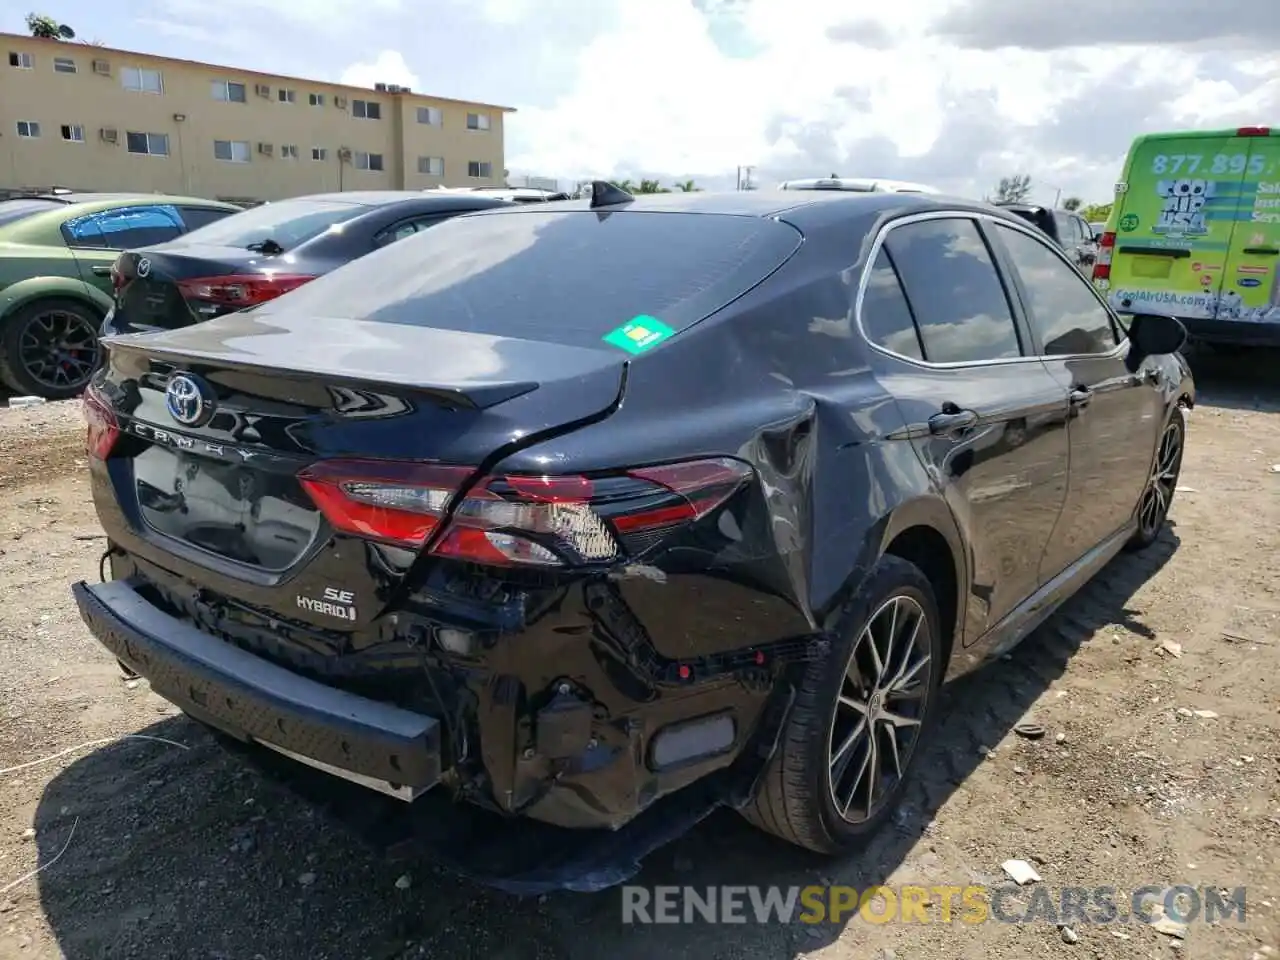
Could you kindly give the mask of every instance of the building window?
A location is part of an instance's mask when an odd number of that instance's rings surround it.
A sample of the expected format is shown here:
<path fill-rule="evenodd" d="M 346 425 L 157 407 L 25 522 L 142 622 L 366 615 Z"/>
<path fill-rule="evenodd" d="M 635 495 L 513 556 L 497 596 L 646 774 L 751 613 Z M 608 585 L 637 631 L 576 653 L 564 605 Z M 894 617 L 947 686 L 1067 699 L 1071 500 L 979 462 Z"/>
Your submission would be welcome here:
<path fill-rule="evenodd" d="M 381 171 L 384 169 L 383 164 L 383 155 L 375 153 L 356 152 L 354 156 L 354 165 L 356 169 L 368 171 Z"/>
<path fill-rule="evenodd" d="M 420 174 L 439 177 L 443 176 L 444 172 L 444 159 L 440 157 L 423 156 L 418 158 L 418 171 Z"/>
<path fill-rule="evenodd" d="M 14 68 L 25 69 L 29 70 L 33 68 L 33 59 L 31 53 L 21 52 L 9 52 L 9 65 Z"/>
<path fill-rule="evenodd" d="M 69 74 L 75 74 L 79 71 L 75 60 L 70 58 L 60 57 L 53 58 L 53 68 L 55 72 Z"/>
<path fill-rule="evenodd" d="M 62 139 L 69 142 L 83 143 L 85 138 L 83 125 L 78 124 L 67 124 L 60 127 Z"/>
<path fill-rule="evenodd" d="M 380 103 L 373 101 L 368 101 L 357 99 L 352 101 L 352 115 L 357 118 L 372 119 L 377 120 L 381 119 Z"/>
<path fill-rule="evenodd" d="M 468 177 L 475 179 L 490 179 L 492 172 L 492 167 L 491 162 L 485 161 L 468 161 Z"/>
<path fill-rule="evenodd" d="M 244 83 L 221 80 L 216 80 L 211 82 L 211 90 L 213 99 L 218 101 L 227 102 L 245 103 L 247 99 L 246 94 L 246 87 Z"/>
<path fill-rule="evenodd" d="M 308 96 L 308 102 L 310 106 L 316 107 L 323 106 L 325 102 L 325 95 L 318 93 L 310 93 Z"/>
<path fill-rule="evenodd" d="M 215 159 L 229 162 L 246 163 L 250 161 L 250 144 L 246 141 L 236 141 L 214 140 L 214 153 Z"/>
<path fill-rule="evenodd" d="M 281 159 L 291 159 L 295 160 L 299 158 L 298 147 L 295 145 L 281 145 L 280 152 Z"/>
<path fill-rule="evenodd" d="M 169 156 L 169 140 L 167 134 L 130 131 L 126 133 L 127 147 L 128 153 L 164 157 Z"/>
<path fill-rule="evenodd" d="M 321 147 L 313 147 L 311 151 L 311 159 L 314 161 L 323 161 L 327 160 L 327 148 Z"/>
<path fill-rule="evenodd" d="M 417 123 L 435 126 L 442 126 L 442 113 L 439 108 L 431 107 L 417 107 Z"/>
<path fill-rule="evenodd" d="M 487 114 L 479 113 L 467 113 L 467 129 L 479 131 L 488 131 L 490 128 L 490 119 Z"/>
<path fill-rule="evenodd" d="M 277 93 L 278 102 L 291 104 L 296 102 L 296 91 L 291 89 L 278 88 Z"/>
<path fill-rule="evenodd" d="M 18 137 L 28 139 L 40 138 L 41 133 L 39 123 L 34 121 L 25 121 L 21 120 L 16 122 L 17 133 Z"/>
<path fill-rule="evenodd" d="M 136 67 L 123 67 L 120 72 L 121 80 L 124 89 L 135 92 L 153 93 L 158 94 L 163 92 L 162 76 L 160 70 Z"/>

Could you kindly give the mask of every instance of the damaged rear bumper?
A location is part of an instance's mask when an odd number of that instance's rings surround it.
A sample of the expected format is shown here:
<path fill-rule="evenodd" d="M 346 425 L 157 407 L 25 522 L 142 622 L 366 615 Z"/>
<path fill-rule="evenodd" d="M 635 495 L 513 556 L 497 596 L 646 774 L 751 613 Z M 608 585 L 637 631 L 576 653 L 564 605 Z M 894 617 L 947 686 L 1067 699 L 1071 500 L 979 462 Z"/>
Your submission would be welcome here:
<path fill-rule="evenodd" d="M 241 741 L 256 743 L 334 775 L 403 799 L 412 799 L 438 783 L 441 775 L 440 724 L 434 718 L 345 692 L 306 678 L 220 640 L 164 612 L 139 594 L 127 580 L 91 585 L 81 581 L 71 588 L 83 619 L 97 639 L 120 660 L 149 681 L 153 690 L 199 719 Z"/>

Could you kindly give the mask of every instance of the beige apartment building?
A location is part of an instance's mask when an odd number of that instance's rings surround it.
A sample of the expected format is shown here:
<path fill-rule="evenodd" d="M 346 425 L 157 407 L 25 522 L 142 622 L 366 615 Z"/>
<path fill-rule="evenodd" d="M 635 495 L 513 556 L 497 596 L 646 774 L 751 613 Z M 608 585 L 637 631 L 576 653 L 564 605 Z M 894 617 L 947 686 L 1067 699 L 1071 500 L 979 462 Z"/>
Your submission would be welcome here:
<path fill-rule="evenodd" d="M 504 176 L 504 115 L 513 108 L 427 96 L 393 84 L 364 89 L 75 43 L 0 33 L 0 188 L 65 186 L 76 190 L 164 192 L 234 200 L 271 200 L 315 192 L 376 189 L 420 189 L 438 186 L 502 186 Z"/>

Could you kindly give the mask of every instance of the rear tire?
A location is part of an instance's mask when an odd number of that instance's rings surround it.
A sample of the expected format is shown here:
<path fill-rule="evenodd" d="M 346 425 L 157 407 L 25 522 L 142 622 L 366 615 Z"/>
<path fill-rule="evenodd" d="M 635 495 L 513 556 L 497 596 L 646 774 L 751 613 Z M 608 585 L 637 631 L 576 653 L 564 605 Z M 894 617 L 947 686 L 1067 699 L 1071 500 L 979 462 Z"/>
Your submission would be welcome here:
<path fill-rule="evenodd" d="M 0 321 L 0 381 L 18 393 L 53 400 L 69 399 L 82 393 L 97 366 L 100 355 L 98 335 L 102 319 L 88 304 L 66 298 L 46 298 L 27 304 Z M 33 353 L 44 354 L 43 343 L 45 337 L 52 337 L 49 351 L 60 352 L 65 358 L 63 370 L 68 379 L 65 383 L 45 382 L 31 368 Z"/>
<path fill-rule="evenodd" d="M 1136 508 L 1138 527 L 1126 545 L 1126 549 L 1133 551 L 1145 549 L 1156 542 L 1164 529 L 1179 479 L 1186 434 L 1186 424 L 1181 405 L 1175 405 L 1163 429 L 1152 460 L 1151 471 Z"/>
<path fill-rule="evenodd" d="M 917 567 L 900 557 L 883 556 L 840 618 L 826 655 L 804 665 L 793 709 L 780 738 L 778 749 L 743 815 L 756 826 L 794 844 L 820 853 L 834 854 L 853 849 L 872 836 L 895 809 L 916 760 L 928 740 L 940 683 L 945 673 L 937 602 L 929 581 Z"/>

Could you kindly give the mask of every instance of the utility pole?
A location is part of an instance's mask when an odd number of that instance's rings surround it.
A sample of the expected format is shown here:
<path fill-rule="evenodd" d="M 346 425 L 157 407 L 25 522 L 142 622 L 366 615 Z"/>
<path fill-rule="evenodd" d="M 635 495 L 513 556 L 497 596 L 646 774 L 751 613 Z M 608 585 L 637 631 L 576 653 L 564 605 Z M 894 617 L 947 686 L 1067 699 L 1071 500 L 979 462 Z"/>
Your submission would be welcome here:
<path fill-rule="evenodd" d="M 754 185 L 751 180 L 751 175 L 755 168 L 754 166 L 744 166 L 740 165 L 737 169 L 737 181 L 736 190 L 741 191 L 747 191 L 755 189 Z"/>

